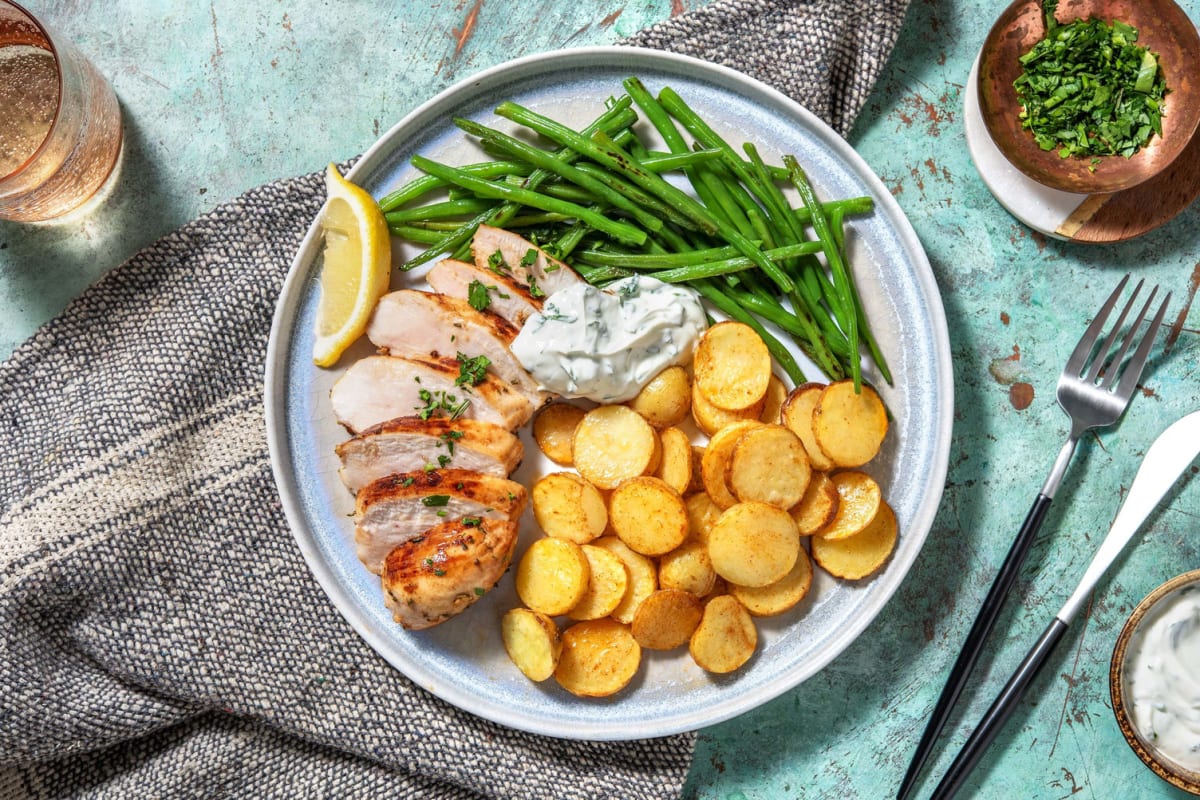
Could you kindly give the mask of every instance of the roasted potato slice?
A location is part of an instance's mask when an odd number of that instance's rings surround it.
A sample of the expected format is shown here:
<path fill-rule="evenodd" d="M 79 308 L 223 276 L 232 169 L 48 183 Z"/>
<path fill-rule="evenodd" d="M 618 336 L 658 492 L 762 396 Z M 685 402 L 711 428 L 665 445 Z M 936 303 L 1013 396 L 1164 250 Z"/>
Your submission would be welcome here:
<path fill-rule="evenodd" d="M 720 409 L 704 398 L 698 386 L 693 382 L 691 410 L 692 417 L 698 428 L 708 436 L 712 436 L 720 429 L 732 423 L 742 420 L 758 420 L 763 407 L 759 404 L 755 404 L 746 409 L 735 411 Z"/>
<path fill-rule="evenodd" d="M 607 508 L 605 499 L 595 487 L 575 473 L 559 472 L 545 475 L 534 484 L 531 491 L 532 505 L 535 518 L 544 533 L 550 537 L 566 539 L 582 545 L 604 534 L 607 524 Z"/>
<path fill-rule="evenodd" d="M 656 650 L 670 650 L 687 643 L 701 620 L 703 613 L 703 605 L 697 596 L 685 591 L 673 589 L 660 589 L 645 599 L 638 608 L 631 626 L 632 635 L 642 648 Z"/>
<path fill-rule="evenodd" d="M 502 640 L 506 651 L 512 661 L 525 676 L 536 682 L 544 681 L 553 674 L 558 662 L 561 651 L 561 639 L 556 623 L 546 615 L 527 608 L 518 607 L 510 610 L 503 616 L 501 626 Z"/>
<path fill-rule="evenodd" d="M 760 411 L 772 373 L 772 360 L 766 345 L 755 330 L 742 322 L 723 321 L 707 329 L 698 341 L 693 362 L 695 382 L 704 398 L 718 408 L 733 411 L 742 411 L 756 406 Z"/>
<path fill-rule="evenodd" d="M 629 403 L 630 407 L 641 415 L 655 428 L 662 429 L 677 425 L 688 417 L 691 403 L 691 382 L 685 367 L 675 365 L 665 369 L 649 381 Z"/>
<path fill-rule="evenodd" d="M 582 408 L 565 402 L 555 402 L 542 407 L 534 417 L 532 429 L 534 439 L 540 450 L 554 462 L 564 466 L 573 466 L 573 440 L 576 427 L 586 413 Z"/>
<path fill-rule="evenodd" d="M 675 427 L 668 427 L 660 430 L 661 456 L 657 476 L 681 494 L 685 493 L 691 484 L 693 475 L 692 446 L 686 433 Z"/>
<path fill-rule="evenodd" d="M 706 603 L 700 623 L 692 634 L 689 644 L 689 651 L 694 661 L 704 670 L 715 673 L 727 673 L 735 671 L 749 660 L 757 646 L 757 631 L 752 617 L 735 597 L 727 594 L 714 597 Z"/>
<path fill-rule="evenodd" d="M 657 433 L 640 414 L 623 405 L 599 406 L 587 412 L 576 428 L 573 443 L 574 465 L 581 475 L 600 489 L 609 490 L 627 478 L 651 474 L 656 469 L 660 456 L 660 442 Z"/>
<path fill-rule="evenodd" d="M 581 599 L 567 613 L 572 620 L 585 620 L 596 619 L 607 616 L 613 612 L 623 599 L 628 588 L 628 571 L 619 557 L 607 549 L 586 544 L 581 547 L 589 563 L 589 582 L 588 587 Z"/>
<path fill-rule="evenodd" d="M 856 535 L 870 524 L 883 503 L 881 489 L 872 477 L 863 472 L 851 470 L 835 473 L 830 477 L 839 495 L 837 509 L 831 521 L 816 533 L 829 541 L 842 539 Z"/>
<path fill-rule="evenodd" d="M 735 504 L 738 500 L 729 489 L 726 480 L 728 462 L 739 437 L 746 431 L 761 425 L 757 420 L 742 420 L 730 424 L 716 432 L 709 441 L 701 461 L 702 477 L 706 492 L 714 502 L 723 509 Z"/>
<path fill-rule="evenodd" d="M 796 434 L 802 441 L 808 454 L 813 469 L 826 472 L 833 469 L 836 465 L 817 445 L 813 432 L 813 410 L 827 384 L 811 382 L 799 385 L 790 392 L 781 410 L 782 423 Z"/>
<path fill-rule="evenodd" d="M 712 591 L 717 577 L 705 543 L 696 538 L 690 538 L 681 545 L 659 559 L 659 585 L 664 589 L 677 589 L 701 597 Z"/>
<path fill-rule="evenodd" d="M 605 548 L 621 559 L 627 570 L 629 578 L 625 595 L 609 616 L 626 624 L 630 624 L 638 607 L 644 599 L 658 588 L 657 567 L 653 560 L 631 549 L 615 535 L 603 537 L 594 541 L 592 546 Z"/>
<path fill-rule="evenodd" d="M 725 481 L 732 494 L 740 501 L 754 500 L 770 504 L 786 510 L 797 504 L 802 498 L 809 482 L 812 470 L 805 448 L 794 432 L 779 424 L 764 424 L 744 432 L 736 441 L 728 462 Z"/>
<path fill-rule="evenodd" d="M 840 498 L 837 488 L 827 472 L 813 472 L 805 495 L 797 505 L 793 506 L 790 512 L 797 524 L 799 532 L 803 537 L 817 532 L 829 524 L 833 519 L 837 511 Z"/>
<path fill-rule="evenodd" d="M 709 533 L 708 548 L 713 567 L 717 574 L 732 583 L 752 587 L 764 586 L 781 579 L 792 569 L 800 551 L 800 538 L 794 521 L 788 512 L 768 504 L 753 501 L 737 504 L 724 511 Z"/>
<path fill-rule="evenodd" d="M 687 510 L 689 522 L 689 535 L 707 545 L 709 533 L 713 524 L 720 516 L 723 509 L 716 505 L 705 491 L 685 497 L 685 506 Z"/>
<path fill-rule="evenodd" d="M 861 579 L 876 571 L 885 563 L 893 550 L 898 536 L 898 525 L 894 512 L 888 504 L 884 503 L 869 526 L 853 536 L 842 539 L 830 540 L 818 535 L 812 538 L 812 559 L 828 572 L 836 577 L 851 580 Z"/>
<path fill-rule="evenodd" d="M 808 555 L 802 548 L 792 569 L 780 580 L 762 587 L 747 587 L 729 583 L 729 593 L 738 599 L 752 616 L 774 616 L 785 612 L 796 606 L 807 594 L 811 586 L 813 576 L 811 563 Z"/>
<path fill-rule="evenodd" d="M 518 596 L 527 607 L 550 616 L 565 614 L 579 602 L 589 587 L 590 567 L 587 558 L 579 545 L 565 539 L 543 538 L 533 542 L 519 562 L 515 583 Z"/>
<path fill-rule="evenodd" d="M 612 492 L 609 499 L 609 516 L 613 530 L 619 538 L 635 551 L 648 556 L 658 556 L 677 548 L 688 536 L 688 515 L 682 498 L 676 490 L 660 479 L 648 476 L 625 479 Z"/>
<path fill-rule="evenodd" d="M 777 376 L 772 374 L 765 394 L 762 408 L 759 415 L 759 420 L 765 423 L 782 424 L 782 407 L 788 396 L 788 391 L 783 381 Z"/>
<path fill-rule="evenodd" d="M 812 422 L 814 439 L 818 447 L 837 467 L 854 468 L 867 463 L 878 453 L 888 429 L 887 413 L 882 401 L 873 388 L 863 383 L 860 394 L 855 392 L 852 380 L 832 382 L 821 393 L 813 410 Z"/>
<path fill-rule="evenodd" d="M 704 446 L 692 444 L 691 447 L 691 475 L 688 488 L 685 493 L 690 494 L 704 491 L 702 472 L 702 459 L 706 448 Z"/>
<path fill-rule="evenodd" d="M 641 648 L 631 633 L 629 626 L 609 618 L 574 623 L 562 633 L 562 650 L 554 675 L 559 684 L 573 695 L 589 697 L 602 697 L 614 694 L 629 684 L 640 666 Z"/>

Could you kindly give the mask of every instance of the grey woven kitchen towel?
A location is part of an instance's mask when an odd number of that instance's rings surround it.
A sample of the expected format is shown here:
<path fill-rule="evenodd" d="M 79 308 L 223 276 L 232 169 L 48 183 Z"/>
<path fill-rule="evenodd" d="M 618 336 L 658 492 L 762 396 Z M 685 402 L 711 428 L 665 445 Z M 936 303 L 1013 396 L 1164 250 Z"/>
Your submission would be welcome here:
<path fill-rule="evenodd" d="M 299 241 L 323 201 L 323 179 L 318 173 L 261 186 L 161 239 L 106 276 L 0 366 L 0 799 L 80 797 L 151 798 L 651 798 L 679 795 L 692 757 L 694 734 L 625 743 L 570 742 L 527 735 L 469 716 L 418 689 L 373 653 L 348 627 L 311 577 L 286 526 L 268 464 L 262 405 L 263 363 L 274 302 Z M 724 63 L 776 84 L 845 132 L 887 57 L 907 3 L 858 0 L 829 3 L 720 1 L 635 36 L 634 43 L 678 50 Z"/>

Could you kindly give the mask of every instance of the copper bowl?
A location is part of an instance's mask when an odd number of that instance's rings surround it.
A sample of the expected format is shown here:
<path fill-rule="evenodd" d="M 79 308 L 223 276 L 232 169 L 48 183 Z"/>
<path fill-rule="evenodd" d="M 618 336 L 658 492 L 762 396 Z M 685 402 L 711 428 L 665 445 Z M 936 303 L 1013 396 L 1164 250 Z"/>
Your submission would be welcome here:
<path fill-rule="evenodd" d="M 1069 192 L 1093 194 L 1121 191 L 1147 180 L 1169 165 L 1187 146 L 1200 121 L 1200 34 L 1185 12 L 1173 0 L 1061 0 L 1056 17 L 1062 23 L 1093 16 L 1107 21 L 1120 20 L 1134 26 L 1139 33 L 1137 44 L 1157 54 L 1168 88 L 1162 120 L 1162 136 L 1154 135 L 1148 145 L 1128 159 L 1121 156 L 1105 156 L 1092 172 L 1090 158 L 1060 157 L 1056 150 L 1042 151 L 1030 132 L 1021 127 L 1020 105 L 1013 83 L 1023 70 L 1018 59 L 1045 36 L 1042 0 L 1016 0 L 1002 13 L 987 36 L 980 55 L 977 87 L 981 114 L 991 138 L 1010 163 L 1039 184 Z"/>
<path fill-rule="evenodd" d="M 1139 733 L 1132 714 L 1131 704 L 1126 701 L 1129 685 L 1126 673 L 1128 665 L 1127 652 L 1130 644 L 1142 623 L 1161 601 L 1180 591 L 1200 591 L 1200 569 L 1179 576 L 1158 587 L 1137 605 L 1119 634 L 1110 665 L 1110 692 L 1114 714 L 1121 732 L 1134 753 L 1160 778 L 1178 788 L 1200 797 L 1200 772 L 1189 770 L 1162 753 L 1149 741 Z"/>

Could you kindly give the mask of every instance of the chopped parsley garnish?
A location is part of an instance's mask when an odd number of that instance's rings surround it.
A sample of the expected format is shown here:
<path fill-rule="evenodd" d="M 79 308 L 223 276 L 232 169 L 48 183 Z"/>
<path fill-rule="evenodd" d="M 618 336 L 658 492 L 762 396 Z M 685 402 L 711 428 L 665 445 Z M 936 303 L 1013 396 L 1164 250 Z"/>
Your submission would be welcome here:
<path fill-rule="evenodd" d="M 413 477 L 409 476 L 404 478 L 401 482 L 401 486 L 406 488 L 412 486 L 415 481 Z"/>
<path fill-rule="evenodd" d="M 505 274 L 508 270 L 508 265 L 501 250 L 496 250 L 488 256 L 487 263 L 488 268 L 495 273 L 501 275 Z"/>
<path fill-rule="evenodd" d="M 542 298 L 546 296 L 545 291 L 537 284 L 535 276 L 532 273 L 528 275 L 528 286 L 531 297 L 538 298 Z"/>
<path fill-rule="evenodd" d="M 445 468 L 451 461 L 451 456 L 442 454 L 437 457 L 438 463 L 441 468 Z"/>
<path fill-rule="evenodd" d="M 439 435 L 440 442 L 445 444 L 449 454 L 453 456 L 454 450 L 454 443 L 463 437 L 463 431 L 455 430 L 450 430 Z"/>
<path fill-rule="evenodd" d="M 482 355 L 473 357 L 469 357 L 459 351 L 456 356 L 459 363 L 459 377 L 455 380 L 456 385 L 464 385 L 477 386 L 486 379 L 486 371 L 491 362 L 487 357 Z"/>
<path fill-rule="evenodd" d="M 482 587 L 475 587 L 474 592 L 476 596 L 481 597 L 485 594 L 485 589 Z"/>
<path fill-rule="evenodd" d="M 428 495 L 422 499 L 422 504 L 428 507 L 440 507 L 447 506 L 450 499 L 448 495 Z"/>
<path fill-rule="evenodd" d="M 519 263 L 519 266 L 524 269 L 527 269 L 536 263 L 539 253 L 535 248 L 530 248 L 525 253 Z"/>
<path fill-rule="evenodd" d="M 468 517 L 462 517 L 462 522 L 464 526 L 472 527 L 476 527 L 480 526 L 482 522 L 482 518 L 478 517 Z"/>
<path fill-rule="evenodd" d="M 491 303 L 491 299 L 486 285 L 476 279 L 470 282 L 468 289 L 468 302 L 476 311 L 484 311 L 488 309 Z"/>
<path fill-rule="evenodd" d="M 1110 23 L 1094 18 L 1060 24 L 1054 19 L 1058 0 L 1043 0 L 1047 35 L 1019 59 L 1024 71 L 1013 83 L 1022 106 L 1022 126 L 1030 131 L 1042 150 L 1057 150 L 1060 157 L 1133 156 L 1155 134 L 1161 135 L 1162 104 L 1168 90 L 1155 53 L 1136 45 L 1138 31 L 1133 27 L 1116 19 Z"/>
<path fill-rule="evenodd" d="M 443 390 L 432 392 L 427 389 L 420 389 L 418 394 L 419 399 L 426 405 L 415 407 L 418 417 L 424 421 L 436 416 L 448 415 L 452 419 L 457 419 L 465 412 L 470 405 L 469 397 L 459 402 L 455 395 L 449 394 Z"/>

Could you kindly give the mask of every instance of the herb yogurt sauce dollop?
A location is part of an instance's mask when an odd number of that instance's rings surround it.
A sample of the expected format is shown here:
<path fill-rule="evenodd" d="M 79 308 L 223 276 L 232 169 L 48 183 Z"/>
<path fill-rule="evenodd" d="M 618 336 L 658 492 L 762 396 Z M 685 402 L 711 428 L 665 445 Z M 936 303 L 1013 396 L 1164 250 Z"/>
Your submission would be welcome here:
<path fill-rule="evenodd" d="M 603 289 L 582 282 L 557 291 L 546 300 L 541 313 L 530 316 L 511 346 L 512 352 L 544 389 L 571 398 L 584 398 L 600 402 L 621 402 L 633 398 L 648 381 L 668 366 L 689 362 L 697 339 L 707 326 L 706 314 L 695 291 L 644 276 L 633 276 L 615 282 Z"/>

